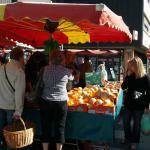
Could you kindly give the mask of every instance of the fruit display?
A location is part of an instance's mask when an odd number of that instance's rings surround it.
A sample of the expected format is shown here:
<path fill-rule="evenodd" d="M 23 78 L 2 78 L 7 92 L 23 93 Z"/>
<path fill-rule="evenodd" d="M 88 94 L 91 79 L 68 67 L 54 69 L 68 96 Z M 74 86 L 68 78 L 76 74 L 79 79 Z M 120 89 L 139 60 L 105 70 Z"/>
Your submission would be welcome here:
<path fill-rule="evenodd" d="M 69 98 L 68 103 L 69 111 L 75 111 L 86 112 L 90 112 L 101 113 L 112 114 L 115 112 L 115 108 L 118 95 L 119 94 L 120 84 L 115 82 L 107 82 L 104 87 L 100 87 L 99 85 L 90 85 L 86 86 L 83 90 L 81 87 L 72 89 L 72 90 L 68 92 L 68 96 Z"/>

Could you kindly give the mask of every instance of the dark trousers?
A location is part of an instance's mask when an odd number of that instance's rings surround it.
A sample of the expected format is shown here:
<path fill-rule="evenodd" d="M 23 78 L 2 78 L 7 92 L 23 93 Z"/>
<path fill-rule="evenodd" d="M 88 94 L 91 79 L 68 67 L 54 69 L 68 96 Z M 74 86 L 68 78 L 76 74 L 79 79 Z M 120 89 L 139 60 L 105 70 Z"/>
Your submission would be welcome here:
<path fill-rule="evenodd" d="M 3 130 L 5 126 L 11 124 L 13 120 L 13 116 L 14 112 L 13 110 L 8 110 L 0 109 L 0 144 L 3 143 L 4 142 L 3 131 Z M 0 150 L 5 150 L 5 148 L 4 148 L 0 145 Z M 8 150 L 12 150 L 14 149 L 8 148 L 6 149 Z"/>
<path fill-rule="evenodd" d="M 86 86 L 86 82 L 85 79 L 80 79 L 79 82 L 79 86 L 83 88 Z"/>
<path fill-rule="evenodd" d="M 139 143 L 140 141 L 140 136 L 141 126 L 141 122 L 142 116 L 144 111 L 140 110 L 125 110 L 127 109 L 124 110 L 123 121 L 124 126 L 125 138 L 126 140 L 131 143 Z M 133 125 L 132 127 L 131 123 L 133 119 Z"/>
<path fill-rule="evenodd" d="M 55 141 L 55 143 L 65 143 L 65 135 L 64 135 L 66 119 L 67 115 L 67 101 L 46 101 L 42 99 L 40 103 L 41 111 L 42 128 L 43 140 L 44 144 L 46 141 L 46 143 L 50 141 Z"/>

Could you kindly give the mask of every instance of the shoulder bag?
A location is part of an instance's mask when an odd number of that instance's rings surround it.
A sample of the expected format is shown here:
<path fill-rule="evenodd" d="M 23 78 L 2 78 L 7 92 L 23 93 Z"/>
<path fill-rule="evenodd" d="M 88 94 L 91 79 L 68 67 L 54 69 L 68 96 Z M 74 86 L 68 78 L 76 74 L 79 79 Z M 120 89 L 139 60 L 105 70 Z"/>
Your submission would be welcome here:
<path fill-rule="evenodd" d="M 8 83 L 14 92 L 15 92 L 15 89 L 12 85 L 8 78 L 6 70 L 6 63 L 4 66 L 5 77 Z"/>

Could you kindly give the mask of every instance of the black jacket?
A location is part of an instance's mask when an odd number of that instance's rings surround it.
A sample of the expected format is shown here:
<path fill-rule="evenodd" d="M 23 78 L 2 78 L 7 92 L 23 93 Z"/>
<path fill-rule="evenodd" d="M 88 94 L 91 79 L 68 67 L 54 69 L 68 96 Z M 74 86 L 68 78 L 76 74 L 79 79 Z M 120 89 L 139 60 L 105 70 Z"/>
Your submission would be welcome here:
<path fill-rule="evenodd" d="M 125 91 L 125 95 L 124 104 L 125 108 L 131 110 L 144 110 L 145 108 L 149 108 L 150 96 L 150 79 L 145 75 L 144 77 L 136 79 L 134 74 L 130 76 L 126 76 L 126 77 L 122 85 L 122 89 Z"/>

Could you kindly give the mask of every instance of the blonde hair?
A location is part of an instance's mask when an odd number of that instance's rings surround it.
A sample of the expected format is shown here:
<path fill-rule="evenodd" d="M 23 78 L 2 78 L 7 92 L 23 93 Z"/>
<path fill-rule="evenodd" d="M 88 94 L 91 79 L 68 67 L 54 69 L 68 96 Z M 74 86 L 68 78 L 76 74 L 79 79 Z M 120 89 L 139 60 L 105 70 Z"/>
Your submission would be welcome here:
<path fill-rule="evenodd" d="M 137 78 L 141 78 L 146 75 L 146 71 L 143 64 L 142 60 L 138 57 L 136 57 L 132 59 L 128 62 L 129 66 L 131 65 L 134 66 L 135 70 L 136 79 Z"/>

